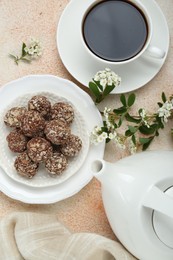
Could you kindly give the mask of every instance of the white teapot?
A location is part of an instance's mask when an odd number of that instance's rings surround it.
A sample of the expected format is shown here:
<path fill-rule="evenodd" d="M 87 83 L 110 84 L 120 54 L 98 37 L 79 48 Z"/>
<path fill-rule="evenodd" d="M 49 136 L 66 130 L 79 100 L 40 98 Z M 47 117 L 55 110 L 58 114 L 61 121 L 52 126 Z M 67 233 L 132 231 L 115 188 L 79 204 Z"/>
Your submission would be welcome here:
<path fill-rule="evenodd" d="M 148 151 L 124 158 L 115 163 L 109 163 L 102 160 L 97 160 L 92 163 L 91 168 L 93 175 L 102 183 L 102 196 L 105 209 L 108 219 L 113 230 L 116 235 L 125 247 L 136 257 L 141 260 L 173 260 L 173 151 Z"/>

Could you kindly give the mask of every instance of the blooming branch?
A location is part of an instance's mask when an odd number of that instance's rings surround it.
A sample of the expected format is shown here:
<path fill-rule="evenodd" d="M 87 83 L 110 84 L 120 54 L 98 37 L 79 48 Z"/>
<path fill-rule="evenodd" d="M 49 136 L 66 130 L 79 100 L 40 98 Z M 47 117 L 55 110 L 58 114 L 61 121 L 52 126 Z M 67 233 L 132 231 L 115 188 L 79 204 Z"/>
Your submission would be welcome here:
<path fill-rule="evenodd" d="M 33 59 L 37 58 L 42 55 L 42 47 L 40 41 L 37 40 L 33 38 L 32 37 L 30 43 L 27 47 L 26 43 L 24 43 L 22 44 L 22 48 L 21 55 L 19 56 L 11 54 L 10 53 L 10 57 L 14 59 L 15 62 L 18 66 L 19 61 L 24 61 L 29 62 Z"/>
<path fill-rule="evenodd" d="M 111 109 L 106 107 L 102 113 L 103 117 L 103 126 L 101 127 L 96 126 L 91 133 L 91 143 L 97 144 L 104 141 L 108 142 L 113 141 L 118 147 L 123 149 L 127 148 L 131 154 L 135 153 L 139 149 L 146 150 L 154 139 L 155 137 L 159 136 L 159 130 L 164 128 L 165 125 L 168 121 L 173 115 L 173 97 L 171 97 L 167 100 L 165 95 L 166 94 L 162 93 L 162 103 L 160 102 L 158 103 L 159 107 L 155 114 L 148 114 L 145 109 L 139 109 L 138 114 L 134 116 L 130 112 L 131 108 L 135 102 L 136 98 L 134 94 L 130 94 L 127 98 L 123 93 L 120 97 L 120 99 L 122 106 L 118 108 Z M 127 124 L 123 134 L 121 128 L 122 124 L 125 119 Z M 173 135 L 173 128 L 172 133 Z"/>
<path fill-rule="evenodd" d="M 92 94 L 94 95 L 95 99 L 95 103 L 97 104 L 101 102 L 115 87 L 119 86 L 121 82 L 121 78 L 116 74 L 113 72 L 108 68 L 105 69 L 105 70 L 97 72 L 93 79 L 93 81 L 89 82 L 89 87 Z"/>

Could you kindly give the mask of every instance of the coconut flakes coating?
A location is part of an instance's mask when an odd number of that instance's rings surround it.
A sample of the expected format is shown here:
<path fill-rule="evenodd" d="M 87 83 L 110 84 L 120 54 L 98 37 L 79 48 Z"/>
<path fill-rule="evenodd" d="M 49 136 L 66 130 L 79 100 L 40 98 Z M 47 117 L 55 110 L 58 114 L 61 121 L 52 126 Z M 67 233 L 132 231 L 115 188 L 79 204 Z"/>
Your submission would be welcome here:
<path fill-rule="evenodd" d="M 18 155 L 14 163 L 14 166 L 19 175 L 29 178 L 33 178 L 35 174 L 36 174 L 38 170 L 39 164 L 32 161 L 28 155 L 26 151 Z"/>
<path fill-rule="evenodd" d="M 21 121 L 21 129 L 24 134 L 25 135 L 30 137 L 35 136 L 44 129 L 45 125 L 45 120 L 41 115 L 41 114 L 36 111 L 32 110 L 28 111 L 27 111 Z"/>
<path fill-rule="evenodd" d="M 54 152 L 51 157 L 48 158 L 45 163 L 45 167 L 50 174 L 53 175 L 61 175 L 63 172 L 67 167 L 68 163 L 67 159 L 63 154 L 56 152 Z"/>
<path fill-rule="evenodd" d="M 71 124 L 74 118 L 74 110 L 72 106 L 70 104 L 62 102 L 57 102 L 59 103 L 56 103 L 52 106 L 51 111 L 51 119 L 66 119 L 64 120 L 68 123 L 66 124 Z"/>
<path fill-rule="evenodd" d="M 28 109 L 30 110 L 34 110 L 38 112 L 43 116 L 48 116 L 50 112 L 51 107 L 51 103 L 50 102 L 45 96 L 40 95 L 36 95 L 32 97 L 28 102 Z"/>
<path fill-rule="evenodd" d="M 15 152 L 20 153 L 26 150 L 28 139 L 25 135 L 24 136 L 20 130 L 15 130 L 11 132 L 7 135 L 6 139 L 8 143 L 8 146 L 12 152 Z"/>
<path fill-rule="evenodd" d="M 45 127 L 44 132 L 46 136 L 46 138 L 54 144 L 58 145 L 63 144 L 66 142 L 71 132 L 70 128 L 67 125 L 65 121 L 66 120 L 52 120 L 48 122 L 47 122 Z"/>
<path fill-rule="evenodd" d="M 24 107 L 14 107 L 7 111 L 6 115 L 5 113 L 4 122 L 7 126 L 19 128 L 21 125 L 21 120 L 25 113 L 26 113 L 27 109 Z"/>
<path fill-rule="evenodd" d="M 53 147 L 52 147 L 50 142 L 43 138 L 39 137 L 34 137 L 36 138 L 32 138 L 27 144 L 27 149 L 29 157 L 35 162 L 39 163 L 44 161 L 51 156 L 53 151 Z"/>
<path fill-rule="evenodd" d="M 77 155 L 80 151 L 82 147 L 82 141 L 78 136 L 74 135 L 70 135 L 67 141 L 64 145 L 62 145 L 60 149 L 62 153 L 66 156 L 73 157 Z"/>

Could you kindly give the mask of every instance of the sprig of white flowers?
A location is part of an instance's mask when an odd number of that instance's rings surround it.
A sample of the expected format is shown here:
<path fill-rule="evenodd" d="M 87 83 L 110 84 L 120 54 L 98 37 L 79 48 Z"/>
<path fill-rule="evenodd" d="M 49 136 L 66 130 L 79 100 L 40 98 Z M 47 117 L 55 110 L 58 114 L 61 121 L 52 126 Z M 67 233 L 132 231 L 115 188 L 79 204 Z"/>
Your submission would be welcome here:
<path fill-rule="evenodd" d="M 31 62 L 31 60 L 35 59 L 41 56 L 42 54 L 42 47 L 40 41 L 34 38 L 31 38 L 30 42 L 27 46 L 23 41 L 21 54 L 20 56 L 16 55 L 10 54 L 10 57 L 14 59 L 15 62 L 18 66 L 19 61 Z"/>
<path fill-rule="evenodd" d="M 98 71 L 96 74 L 93 79 L 93 81 L 89 82 L 89 86 L 90 90 L 94 96 L 95 98 L 95 102 L 96 104 L 101 102 L 115 87 L 119 86 L 121 82 L 121 78 L 116 74 L 108 68 L 104 69 L 106 70 Z"/>
<path fill-rule="evenodd" d="M 146 150 L 149 146 L 155 137 L 159 136 L 159 130 L 164 128 L 165 125 L 168 121 L 173 115 L 173 95 L 168 100 L 163 92 L 162 95 L 162 102 L 157 103 L 159 107 L 156 113 L 149 114 L 144 108 L 140 108 L 137 115 L 131 115 L 130 110 L 134 103 L 136 98 L 133 93 L 127 97 L 123 94 L 119 97 L 122 104 L 122 106 L 118 108 L 113 109 L 105 107 L 104 111 L 101 113 L 103 117 L 103 126 L 96 126 L 91 133 L 91 143 L 96 145 L 102 142 L 106 142 L 113 141 L 119 148 L 124 149 L 128 149 L 131 154 L 136 153 L 138 149 Z M 96 74 L 94 78 L 98 82 L 102 81 L 103 85 L 106 83 L 101 80 L 106 78 L 101 76 L 106 70 Z M 124 129 L 124 126 L 121 128 L 122 124 L 126 119 L 126 127 L 124 132 L 122 132 L 122 128 Z M 114 80 L 117 82 L 120 80 Z M 106 87 L 109 85 L 105 85 L 105 89 Z M 173 128 L 172 133 L 173 135 Z"/>

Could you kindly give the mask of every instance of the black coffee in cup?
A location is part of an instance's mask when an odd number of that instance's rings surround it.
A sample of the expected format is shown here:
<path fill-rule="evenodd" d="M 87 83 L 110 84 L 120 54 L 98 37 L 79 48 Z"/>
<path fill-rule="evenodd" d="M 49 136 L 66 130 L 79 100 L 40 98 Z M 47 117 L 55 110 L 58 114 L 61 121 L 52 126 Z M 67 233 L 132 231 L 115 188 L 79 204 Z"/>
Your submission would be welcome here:
<path fill-rule="evenodd" d="M 83 21 L 83 37 L 85 42 L 88 47 L 94 54 L 102 59 L 109 61 L 116 62 L 124 61 L 130 59 L 138 54 L 143 48 L 146 42 L 148 33 L 148 29 L 147 22 L 145 16 L 141 10 L 134 4 L 130 1 L 122 0 L 105 0 L 107 1 L 102 1 L 93 6 L 87 13 Z"/>

